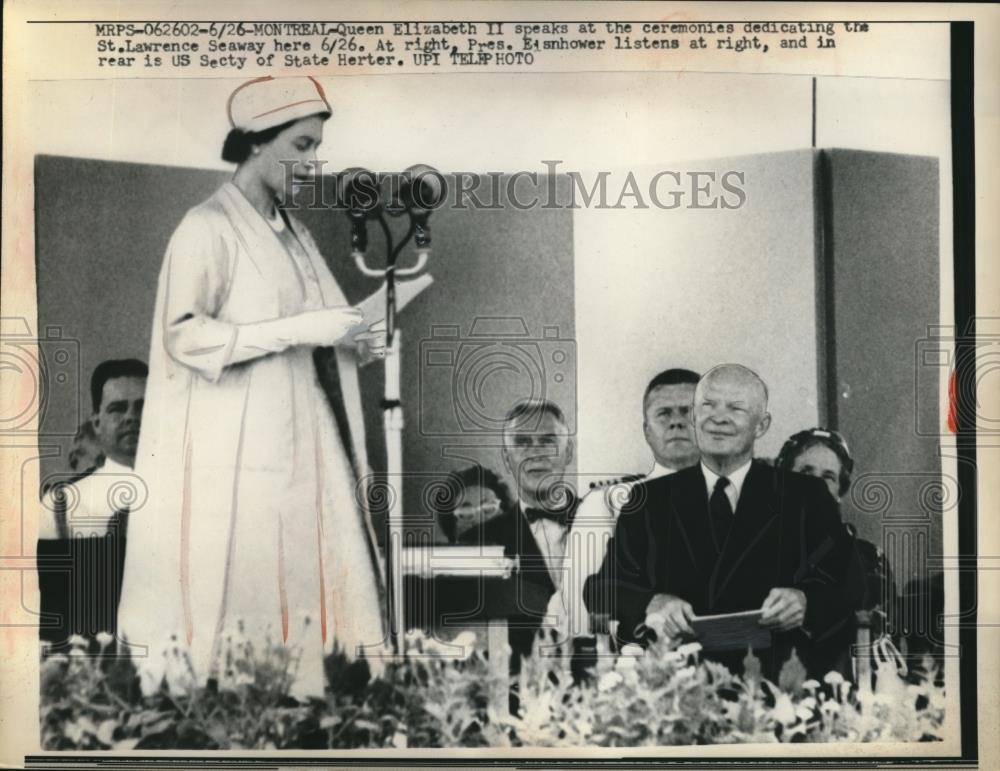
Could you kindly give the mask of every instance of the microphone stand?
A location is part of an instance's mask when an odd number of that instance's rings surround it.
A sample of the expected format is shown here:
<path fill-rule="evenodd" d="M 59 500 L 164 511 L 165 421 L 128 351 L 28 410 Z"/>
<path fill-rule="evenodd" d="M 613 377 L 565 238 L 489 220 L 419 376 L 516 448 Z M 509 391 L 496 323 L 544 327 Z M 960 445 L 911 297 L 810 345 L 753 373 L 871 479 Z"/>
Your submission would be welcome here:
<path fill-rule="evenodd" d="M 386 287 L 386 341 L 384 397 L 380 403 L 383 411 L 387 462 L 387 479 L 396 481 L 399 488 L 388 495 L 388 535 L 386 545 L 386 580 L 389 609 L 389 634 L 393 650 L 397 655 L 403 653 L 404 617 L 401 554 L 404 534 L 402 492 L 403 468 L 402 435 L 404 424 L 400 386 L 400 346 L 401 338 L 397 325 L 396 277 L 416 275 L 424 269 L 429 257 L 429 249 L 421 247 L 415 266 L 408 268 L 397 268 L 397 258 L 418 230 L 412 209 L 406 209 L 409 219 L 409 226 L 403 238 L 396 244 L 383 211 L 371 216 L 379 224 L 386 241 L 386 267 L 382 269 L 371 268 L 366 262 L 364 252 L 356 248 L 352 254 L 359 271 L 365 276 L 384 279 Z M 359 227 L 366 227 L 366 222 L 361 222 Z"/>

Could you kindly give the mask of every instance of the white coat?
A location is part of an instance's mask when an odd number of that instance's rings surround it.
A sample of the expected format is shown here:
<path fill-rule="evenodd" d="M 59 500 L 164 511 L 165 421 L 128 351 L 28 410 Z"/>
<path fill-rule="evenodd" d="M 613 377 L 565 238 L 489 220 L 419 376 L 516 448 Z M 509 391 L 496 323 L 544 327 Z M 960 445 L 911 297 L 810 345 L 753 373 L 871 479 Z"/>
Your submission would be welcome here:
<path fill-rule="evenodd" d="M 195 680 L 226 679 L 226 643 L 237 630 L 260 649 L 266 639 L 301 657 L 291 693 L 298 696 L 323 694 L 322 658 L 336 640 L 351 655 L 380 650 L 384 637 L 381 569 L 363 489 L 367 465 L 355 346 L 337 346 L 336 358 L 360 484 L 317 375 L 311 347 L 298 345 L 277 352 L 258 348 L 254 331 L 265 321 L 347 302 L 305 228 L 293 218 L 291 224 L 305 251 L 288 250 L 271 227 L 233 183 L 226 183 L 211 198 L 189 211 L 171 238 L 160 275 L 153 325 L 149 374 L 136 471 L 149 490 L 146 504 L 131 512 L 119 623 L 139 667 L 144 692 L 153 691 L 188 649 Z"/>

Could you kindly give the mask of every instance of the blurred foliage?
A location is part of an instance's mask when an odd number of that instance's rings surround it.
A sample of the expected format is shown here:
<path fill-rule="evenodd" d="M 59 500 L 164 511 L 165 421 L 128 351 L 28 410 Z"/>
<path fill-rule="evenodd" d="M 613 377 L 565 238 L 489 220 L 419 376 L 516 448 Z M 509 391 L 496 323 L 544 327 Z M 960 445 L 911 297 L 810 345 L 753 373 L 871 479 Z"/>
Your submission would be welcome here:
<path fill-rule="evenodd" d="M 492 675 L 486 655 L 465 639 L 465 657 L 455 656 L 455 649 L 415 632 L 407 635 L 407 655 L 380 667 L 377 676 L 364 658 L 351 660 L 339 649 L 326 659 L 326 698 L 298 701 L 289 696 L 297 664 L 295 652 L 281 643 L 247 641 L 238 632 L 227 636 L 222 678 L 203 688 L 182 676 L 191 669 L 183 651 L 174 648 L 174 670 L 156 696 L 142 697 L 130 659 L 111 655 L 111 637 L 100 639 L 101 655 L 88 655 L 83 639 L 74 640 L 68 654 L 45 655 L 41 667 L 41 743 L 45 750 L 152 749 L 308 749 L 539 746 L 655 746 L 746 742 L 923 741 L 940 739 L 944 720 L 945 690 L 932 665 L 914 682 L 883 666 L 872 691 L 863 693 L 833 672 L 822 683 L 809 679 L 796 657 L 787 663 L 775 684 L 761 678 L 759 662 L 748 653 L 742 678 L 712 661 L 701 661 L 697 642 L 675 647 L 663 642 L 617 655 L 599 654 L 586 679 L 574 678 L 559 646 L 536 644 L 535 655 L 525 661 L 519 680 L 519 714 L 493 714 L 488 703 Z"/>

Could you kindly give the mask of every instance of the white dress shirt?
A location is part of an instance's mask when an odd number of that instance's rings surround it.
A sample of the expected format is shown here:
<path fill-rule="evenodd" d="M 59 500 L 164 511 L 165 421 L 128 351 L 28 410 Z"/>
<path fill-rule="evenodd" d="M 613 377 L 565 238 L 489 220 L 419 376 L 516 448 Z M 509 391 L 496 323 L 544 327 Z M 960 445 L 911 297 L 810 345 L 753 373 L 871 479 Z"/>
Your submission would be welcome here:
<path fill-rule="evenodd" d="M 76 536 L 104 536 L 115 513 L 131 506 L 142 505 L 146 497 L 146 487 L 132 469 L 107 457 L 102 466 L 81 478 L 49 490 L 43 496 L 39 522 L 39 539 L 56 539 L 61 537 L 57 517 L 57 506 L 56 494 L 59 487 L 64 487 L 60 492 L 64 500 L 65 520 L 70 539 Z"/>
<path fill-rule="evenodd" d="M 728 475 L 729 484 L 725 487 L 725 492 L 731 503 L 733 513 L 735 514 L 744 481 L 752 463 L 752 459 Z M 706 481 L 707 492 L 710 501 L 717 482 L 721 477 L 713 471 L 702 461 L 701 468 Z"/>
<path fill-rule="evenodd" d="M 557 588 L 561 585 L 562 571 L 562 562 L 565 555 L 566 537 L 568 528 L 548 518 L 540 518 L 529 524 L 529 528 L 541 552 L 554 584 Z M 530 506 L 522 500 L 519 503 L 522 516 L 527 508 L 540 508 Z"/>
<path fill-rule="evenodd" d="M 561 640 L 567 641 L 571 637 L 589 634 L 589 616 L 583 601 L 583 582 L 589 574 L 576 569 L 582 565 L 600 564 L 591 556 L 590 560 L 582 557 L 581 549 L 589 547 L 592 551 L 596 541 L 585 534 L 592 529 L 585 523 L 578 526 L 575 517 L 572 530 L 546 518 L 540 518 L 529 524 L 529 528 L 545 560 L 552 581 L 556 588 L 548 606 L 545 625 L 556 629 Z M 522 500 L 520 506 L 522 514 L 528 505 Z"/>

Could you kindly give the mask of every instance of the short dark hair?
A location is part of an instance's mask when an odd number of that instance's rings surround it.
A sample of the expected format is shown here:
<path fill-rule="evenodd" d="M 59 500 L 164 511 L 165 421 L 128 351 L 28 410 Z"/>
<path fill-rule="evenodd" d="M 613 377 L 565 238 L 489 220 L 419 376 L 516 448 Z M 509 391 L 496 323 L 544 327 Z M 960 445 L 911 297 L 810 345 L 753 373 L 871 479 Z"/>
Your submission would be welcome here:
<path fill-rule="evenodd" d="M 462 470 L 450 473 L 446 482 L 448 492 L 440 496 L 433 502 L 442 530 L 452 543 L 456 536 L 456 521 L 454 511 L 465 490 L 471 487 L 479 486 L 494 492 L 500 502 L 500 512 L 508 512 L 514 510 L 514 501 L 509 489 L 500 476 L 490 469 L 477 464 L 475 464 Z"/>
<path fill-rule="evenodd" d="M 838 480 L 838 495 L 843 496 L 849 488 L 854 467 L 854 460 L 846 441 L 839 432 L 819 427 L 801 431 L 791 436 L 783 445 L 775 462 L 778 468 L 791 471 L 796 459 L 809 448 L 819 445 L 827 447 L 839 458 L 841 468 Z"/>
<path fill-rule="evenodd" d="M 148 366 L 140 360 L 134 359 L 122 359 L 120 360 L 107 360 L 99 364 L 95 369 L 92 376 L 90 385 L 93 410 L 94 414 L 99 412 L 105 383 L 110 380 L 123 377 L 129 377 L 144 378 L 148 377 Z"/>
<path fill-rule="evenodd" d="M 293 119 L 282 124 L 257 132 L 249 132 L 236 128 L 231 129 L 225 139 L 222 151 L 222 160 L 232 163 L 241 164 L 250 156 L 254 146 L 266 144 L 270 142 L 279 134 L 294 124 L 300 119 Z"/>
<path fill-rule="evenodd" d="M 503 432 L 505 435 L 510 424 L 523 418 L 534 418 L 537 423 L 544 414 L 549 414 L 561 423 L 567 425 L 566 419 L 562 410 L 556 403 L 549 400 L 528 398 L 520 400 L 511 407 L 505 416 Z"/>
<path fill-rule="evenodd" d="M 680 368 L 670 368 L 659 373 L 651 379 L 644 392 L 642 401 L 644 410 L 648 395 L 657 388 L 664 386 L 687 384 L 696 386 L 700 379 L 700 375 L 691 370 Z"/>

